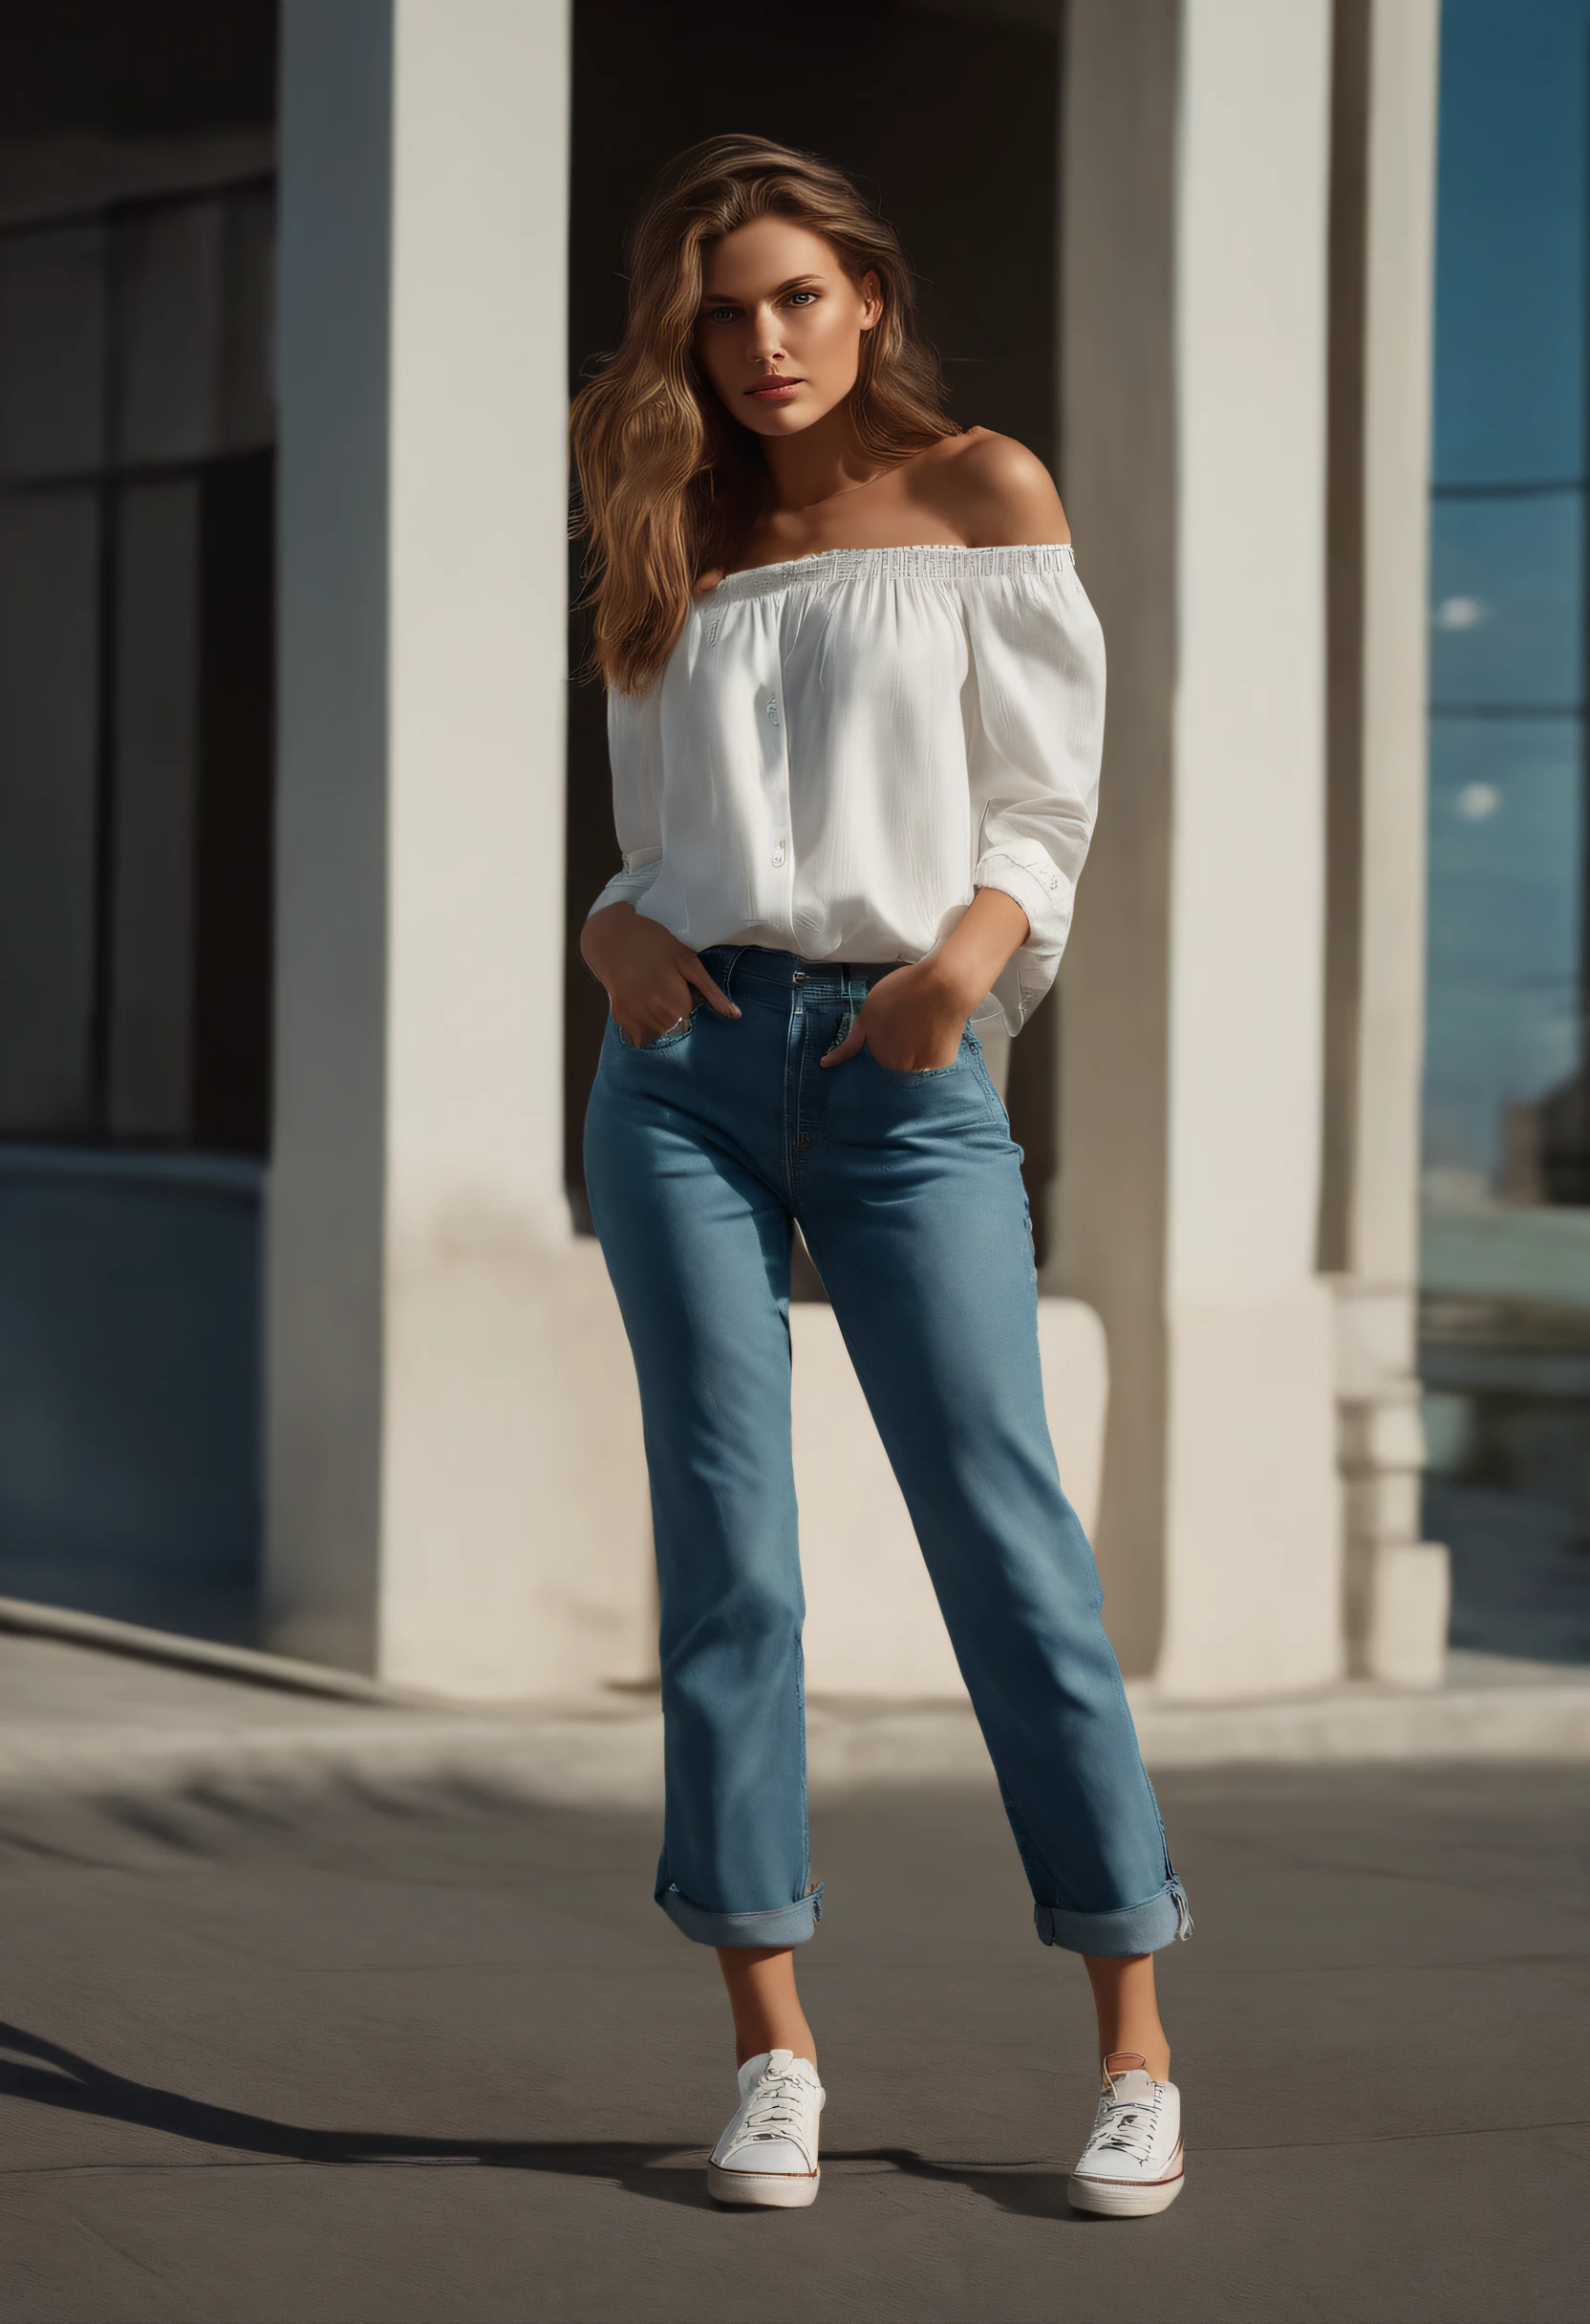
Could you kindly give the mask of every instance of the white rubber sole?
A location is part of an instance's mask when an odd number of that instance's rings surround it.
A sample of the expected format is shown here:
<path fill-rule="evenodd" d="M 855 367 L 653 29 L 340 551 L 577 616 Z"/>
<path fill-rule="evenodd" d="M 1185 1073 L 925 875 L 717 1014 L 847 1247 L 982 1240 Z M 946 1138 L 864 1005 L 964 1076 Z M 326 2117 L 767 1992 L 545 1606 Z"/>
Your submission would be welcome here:
<path fill-rule="evenodd" d="M 707 2171 L 709 2195 L 716 2202 L 725 2206 L 791 2208 L 808 2207 L 816 2201 L 821 2176 L 821 2168 L 808 2177 L 790 2174 L 764 2174 L 723 2169 L 709 2162 Z"/>
<path fill-rule="evenodd" d="M 1141 2217 L 1164 2211 L 1180 2195 L 1184 2183 L 1184 2159 L 1179 2145 L 1170 2173 L 1161 2180 L 1146 2184 L 1071 2175 L 1068 2184 L 1068 2198 L 1072 2208 L 1098 2215 L 1112 2217 Z"/>

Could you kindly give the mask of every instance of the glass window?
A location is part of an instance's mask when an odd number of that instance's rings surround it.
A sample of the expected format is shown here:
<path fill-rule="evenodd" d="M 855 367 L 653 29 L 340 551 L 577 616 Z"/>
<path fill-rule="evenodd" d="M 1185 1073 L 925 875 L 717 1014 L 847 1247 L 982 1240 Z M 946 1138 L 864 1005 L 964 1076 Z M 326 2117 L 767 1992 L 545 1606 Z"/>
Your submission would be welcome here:
<path fill-rule="evenodd" d="M 1440 711 L 1465 707 L 1490 712 L 1525 710 L 1577 713 L 1580 706 L 1584 613 L 1581 584 L 1582 496 L 1577 489 L 1545 493 L 1437 496 L 1432 511 L 1430 681 L 1431 703 Z"/>
<path fill-rule="evenodd" d="M 1432 721 L 1430 764 L 1429 987 L 1425 1118 L 1426 1166 L 1435 1193 L 1485 1193 L 1507 1180 L 1517 1113 L 1575 1071 L 1579 1057 L 1584 832 L 1579 727 L 1577 719 L 1481 720 L 1441 717 Z"/>
<path fill-rule="evenodd" d="M 1435 372 L 1435 470 L 1438 485 L 1577 479 L 1582 471 L 1585 409 L 1584 277 L 1586 265 L 1585 0 L 1535 0 L 1511 8 L 1491 0 L 1445 0 L 1442 14 Z"/>
<path fill-rule="evenodd" d="M 1506 9 L 1490 0 L 1445 0 L 1442 35 L 1431 559 L 1428 1009 L 1425 1091 L 1421 1366 L 1427 1389 L 1427 1533 L 1452 1548 L 1454 1645 L 1543 1659 L 1590 1660 L 1590 1054 L 1586 1049 L 1585 557 L 1590 157 L 1590 0 L 1540 0 Z"/>
<path fill-rule="evenodd" d="M 264 1152 L 268 1136 L 272 684 L 272 407 L 269 314 L 273 187 L 258 179 L 217 190 L 114 204 L 88 220 L 23 221 L 0 230 L 0 1136 Z"/>

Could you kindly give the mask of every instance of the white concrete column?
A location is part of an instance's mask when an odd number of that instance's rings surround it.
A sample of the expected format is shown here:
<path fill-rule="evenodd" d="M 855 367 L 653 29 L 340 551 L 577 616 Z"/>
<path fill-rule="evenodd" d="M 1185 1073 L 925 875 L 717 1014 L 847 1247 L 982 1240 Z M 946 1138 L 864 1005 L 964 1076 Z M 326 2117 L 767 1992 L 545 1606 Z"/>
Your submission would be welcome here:
<path fill-rule="evenodd" d="M 1171 1342 L 1165 1634 L 1158 1676 L 1174 1694 L 1223 1694 L 1300 1686 L 1336 1676 L 1342 1656 L 1330 1297 L 1315 1273 L 1321 1112 L 1324 918 L 1324 584 L 1326 296 L 1331 11 L 1327 0 L 1189 0 L 1184 11 L 1177 236 L 1178 666 L 1171 884 L 1170 1176 L 1167 1300 Z"/>
<path fill-rule="evenodd" d="M 1320 1251 L 1337 1288 L 1341 1454 L 1345 1495 L 1346 1624 L 1352 1666 L 1363 1674 L 1433 1685 L 1444 1666 L 1450 1591 L 1446 1550 L 1420 1540 L 1419 1485 L 1424 1457 L 1415 1370 L 1420 1088 L 1424 1015 L 1429 486 L 1439 0 L 1357 0 L 1338 12 L 1335 238 L 1338 247 L 1332 320 L 1332 600 L 1331 867 L 1325 1173 Z"/>
<path fill-rule="evenodd" d="M 1103 621 L 1109 669 L 1101 812 L 1059 981 L 1060 1163 L 1042 1290 L 1076 1296 L 1100 1315 L 1107 1341 L 1110 1390 L 1094 1545 L 1106 1591 L 1105 1617 L 1124 1669 L 1140 1677 L 1154 1669 L 1163 1625 L 1167 1357 L 1164 1297 L 1168 1152 L 1168 965 L 1175 649 L 1174 163 L 1179 60 L 1180 0 L 1069 0 L 1063 112 L 1061 484 L 1084 581 Z"/>
<path fill-rule="evenodd" d="M 1212 1697 L 1307 1687 L 1341 1669 L 1341 1579 L 1330 1296 L 1315 1271 L 1322 1048 L 1325 366 L 1330 22 L 1328 0 L 1185 0 L 1181 7 L 1073 0 L 1068 57 L 1064 478 L 1083 576 L 1100 602 L 1113 671 L 1099 836 L 1064 985 L 1062 1228 L 1053 1281 L 1098 1307 L 1109 1337 L 1112 1398 L 1099 1543 L 1107 1612 L 1128 1669 L 1153 1670 L 1172 1694 Z"/>
<path fill-rule="evenodd" d="M 646 1605 L 644 1483 L 627 1353 L 594 1244 L 575 1243 L 561 1177 L 569 62 L 567 0 L 288 0 L 284 12 L 281 289 L 281 694 L 275 1134 L 269 1217 L 269 1619 L 283 1648 L 470 1693 L 576 1691 L 640 1660 Z"/>

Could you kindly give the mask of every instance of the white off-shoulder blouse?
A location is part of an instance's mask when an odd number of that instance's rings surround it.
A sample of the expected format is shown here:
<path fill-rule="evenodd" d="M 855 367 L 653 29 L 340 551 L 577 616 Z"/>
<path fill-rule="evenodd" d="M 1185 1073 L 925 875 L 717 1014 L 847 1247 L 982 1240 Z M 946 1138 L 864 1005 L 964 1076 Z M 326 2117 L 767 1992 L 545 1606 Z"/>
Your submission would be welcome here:
<path fill-rule="evenodd" d="M 1018 1029 L 1054 981 L 1095 816 L 1104 716 L 1105 660 L 1102 634 L 1066 546 L 837 549 L 732 574 L 696 601 L 660 680 L 643 697 L 609 692 L 609 722 L 615 824 L 624 865 L 590 909 L 628 900 L 695 950 L 734 941 L 787 950 L 814 960 L 918 960 L 949 934 L 980 886 L 1003 890 L 1026 912 L 1030 934 L 974 1016 Z"/>

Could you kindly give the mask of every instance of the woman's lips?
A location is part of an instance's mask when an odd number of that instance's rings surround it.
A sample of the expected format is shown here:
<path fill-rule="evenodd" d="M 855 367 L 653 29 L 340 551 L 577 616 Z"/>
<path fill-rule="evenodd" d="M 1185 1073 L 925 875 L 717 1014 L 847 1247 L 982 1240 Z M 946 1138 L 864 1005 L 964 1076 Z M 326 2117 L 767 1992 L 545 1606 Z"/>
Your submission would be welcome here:
<path fill-rule="evenodd" d="M 744 392 L 757 399 L 771 402 L 786 402 L 805 381 L 800 377 L 779 376 L 769 377 L 753 385 Z"/>

